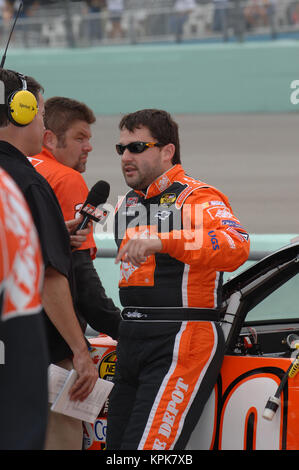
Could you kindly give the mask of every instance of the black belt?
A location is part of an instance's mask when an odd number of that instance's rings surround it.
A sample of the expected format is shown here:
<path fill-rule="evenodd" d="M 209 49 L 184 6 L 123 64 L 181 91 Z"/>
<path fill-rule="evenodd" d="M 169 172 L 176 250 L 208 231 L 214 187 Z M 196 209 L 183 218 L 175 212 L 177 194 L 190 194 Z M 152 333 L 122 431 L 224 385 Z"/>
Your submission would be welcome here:
<path fill-rule="evenodd" d="M 220 314 L 219 310 L 212 309 L 194 308 L 172 307 L 159 307 L 155 308 L 137 307 L 125 307 L 121 313 L 122 320 L 137 321 L 216 321 L 220 321 Z"/>

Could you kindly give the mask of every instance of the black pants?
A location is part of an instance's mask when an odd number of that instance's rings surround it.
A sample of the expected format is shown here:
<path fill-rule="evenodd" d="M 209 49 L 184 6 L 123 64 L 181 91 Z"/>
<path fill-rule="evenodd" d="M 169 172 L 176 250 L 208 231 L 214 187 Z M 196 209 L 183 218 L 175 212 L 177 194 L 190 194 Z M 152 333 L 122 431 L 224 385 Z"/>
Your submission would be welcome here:
<path fill-rule="evenodd" d="M 18 316 L 0 323 L 0 339 L 5 346 L 5 363 L 0 365 L 0 450 L 42 450 L 44 446 L 48 413 L 48 386 L 47 382 L 48 360 L 48 353 L 43 321 L 40 313 L 31 315 Z"/>

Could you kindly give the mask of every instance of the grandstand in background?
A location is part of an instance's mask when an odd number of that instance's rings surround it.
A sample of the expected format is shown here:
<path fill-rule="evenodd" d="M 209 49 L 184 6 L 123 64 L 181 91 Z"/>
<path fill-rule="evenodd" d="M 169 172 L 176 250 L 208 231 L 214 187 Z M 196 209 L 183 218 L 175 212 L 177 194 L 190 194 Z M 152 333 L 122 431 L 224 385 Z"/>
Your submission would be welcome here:
<path fill-rule="evenodd" d="M 299 1 L 295 0 L 146 0 L 94 0 L 80 1 L 64 0 L 60 1 L 42 0 L 24 0 L 25 9 L 17 24 L 10 47 L 80 47 L 101 46 L 115 44 L 141 44 L 183 42 L 210 42 L 262 40 L 275 40 L 283 38 L 299 38 Z M 0 0 L 1 15 L 0 20 L 0 46 L 3 46 L 7 38 L 14 12 L 18 6 L 18 0 Z"/>

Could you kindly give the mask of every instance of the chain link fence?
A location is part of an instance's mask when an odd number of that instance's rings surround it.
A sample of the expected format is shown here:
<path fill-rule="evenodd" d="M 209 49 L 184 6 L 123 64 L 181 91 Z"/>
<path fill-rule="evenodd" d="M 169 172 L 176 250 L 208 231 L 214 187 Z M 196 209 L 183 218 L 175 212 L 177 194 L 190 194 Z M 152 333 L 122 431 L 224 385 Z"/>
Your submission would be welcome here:
<path fill-rule="evenodd" d="M 93 6 L 94 2 L 64 0 L 59 2 L 42 2 L 35 9 L 33 14 L 19 18 L 12 40 L 11 47 L 85 47 L 116 44 L 143 44 L 180 42 L 246 41 L 254 38 L 263 39 L 277 39 L 281 37 L 299 38 L 299 1 L 287 0 L 216 0 L 212 1 L 198 0 L 177 1 L 171 0 L 117 0 L 118 8 L 109 8 L 111 0 L 106 0 L 105 5 L 98 7 Z M 12 20 L 3 17 L 0 21 L 0 44 L 3 48 L 8 36 Z"/>

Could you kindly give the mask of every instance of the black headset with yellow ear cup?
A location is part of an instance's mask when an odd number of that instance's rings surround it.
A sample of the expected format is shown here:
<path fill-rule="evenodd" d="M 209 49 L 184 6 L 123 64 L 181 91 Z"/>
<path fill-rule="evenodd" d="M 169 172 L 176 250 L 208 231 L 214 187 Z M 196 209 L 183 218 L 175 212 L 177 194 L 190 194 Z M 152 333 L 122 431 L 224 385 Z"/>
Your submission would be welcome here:
<path fill-rule="evenodd" d="M 18 89 L 9 95 L 7 104 L 8 108 L 8 118 L 14 125 L 22 127 L 28 125 L 32 122 L 38 111 L 38 105 L 37 100 L 33 93 L 27 90 L 27 83 L 25 78 L 22 74 L 16 73 L 22 84 L 22 88 Z"/>

